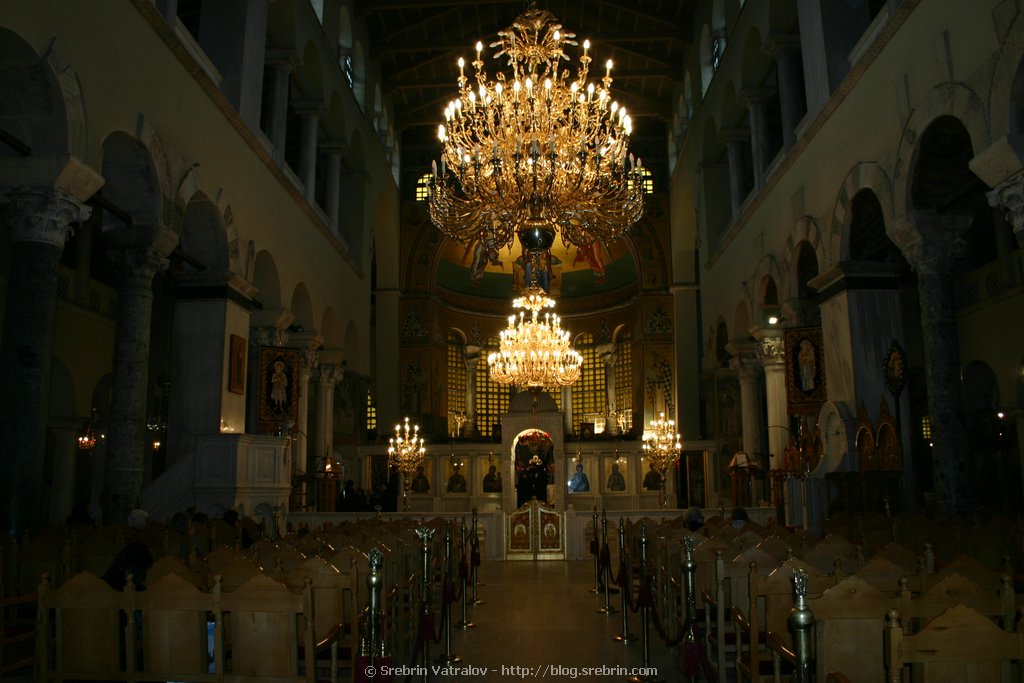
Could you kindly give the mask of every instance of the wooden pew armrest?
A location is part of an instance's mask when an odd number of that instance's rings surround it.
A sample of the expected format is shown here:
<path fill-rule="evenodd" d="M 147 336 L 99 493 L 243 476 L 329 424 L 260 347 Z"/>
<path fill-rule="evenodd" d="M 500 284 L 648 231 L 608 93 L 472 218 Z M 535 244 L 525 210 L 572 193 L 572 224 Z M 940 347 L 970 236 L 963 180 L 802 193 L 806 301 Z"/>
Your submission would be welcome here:
<path fill-rule="evenodd" d="M 768 633 L 767 638 L 767 644 L 770 650 L 779 656 L 781 660 L 786 661 L 794 665 L 796 664 L 796 653 L 782 638 L 778 633 L 773 631 Z"/>

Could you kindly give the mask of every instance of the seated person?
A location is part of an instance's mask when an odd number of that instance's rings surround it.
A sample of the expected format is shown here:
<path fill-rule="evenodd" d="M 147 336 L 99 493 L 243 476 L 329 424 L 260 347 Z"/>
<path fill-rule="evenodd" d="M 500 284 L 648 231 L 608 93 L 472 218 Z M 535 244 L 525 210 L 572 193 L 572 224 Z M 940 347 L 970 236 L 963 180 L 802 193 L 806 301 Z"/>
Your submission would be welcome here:
<path fill-rule="evenodd" d="M 745 509 L 741 507 L 735 507 L 731 513 L 732 527 L 735 529 L 742 529 L 746 526 L 749 519 L 748 515 Z"/>
<path fill-rule="evenodd" d="M 453 472 L 450 476 L 447 482 L 446 491 L 448 492 L 465 493 L 467 490 L 467 483 L 465 478 L 461 473 L 461 464 L 453 464 Z"/>
<path fill-rule="evenodd" d="M 487 474 L 483 477 L 482 488 L 483 492 L 488 492 L 490 493 L 502 491 L 502 483 L 501 474 L 497 470 L 495 465 L 490 465 Z"/>
<path fill-rule="evenodd" d="M 590 492 L 590 485 L 589 480 L 583 468 L 583 464 L 576 464 L 575 472 L 568 483 L 569 492 Z"/>
<path fill-rule="evenodd" d="M 651 491 L 660 490 L 662 483 L 662 476 L 655 468 L 653 463 L 649 463 L 649 470 L 645 476 L 642 485 L 644 489 Z"/>
<path fill-rule="evenodd" d="M 610 491 L 625 491 L 625 482 L 623 474 L 620 471 L 618 463 L 612 463 L 612 470 L 607 481 L 607 489 Z"/>
<path fill-rule="evenodd" d="M 410 485 L 412 492 L 417 493 L 426 493 L 430 491 L 430 484 L 424 472 L 424 467 L 420 465 L 416 468 L 416 473 Z"/>

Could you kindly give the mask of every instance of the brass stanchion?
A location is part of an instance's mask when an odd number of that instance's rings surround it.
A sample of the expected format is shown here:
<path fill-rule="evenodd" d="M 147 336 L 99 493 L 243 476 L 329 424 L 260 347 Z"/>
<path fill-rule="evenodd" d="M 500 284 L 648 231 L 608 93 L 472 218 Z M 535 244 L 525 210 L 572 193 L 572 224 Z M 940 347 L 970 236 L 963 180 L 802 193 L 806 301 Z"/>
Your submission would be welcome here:
<path fill-rule="evenodd" d="M 684 583 L 686 594 L 686 616 L 684 626 L 683 645 L 684 653 L 695 653 L 698 658 L 704 656 L 700 649 L 704 646 L 698 642 L 696 598 L 696 576 L 697 564 L 693 556 L 694 548 L 694 539 L 687 535 L 683 540 L 684 557 L 682 563 L 682 569 L 684 576 Z M 699 671 L 683 672 L 688 674 L 691 681 L 696 683 Z M 695 657 L 684 657 L 686 661 L 692 662 Z"/>
<path fill-rule="evenodd" d="M 607 539 L 607 518 L 605 513 L 601 519 L 602 533 L 602 543 L 599 550 L 599 562 L 601 566 L 604 597 L 604 606 L 596 611 L 608 615 L 618 611 L 611 605 L 610 598 L 610 585 L 611 581 L 610 568 L 610 561 L 605 561 L 609 558 Z"/>
<path fill-rule="evenodd" d="M 364 671 L 375 671 L 376 662 L 385 660 L 385 644 L 383 636 L 383 611 L 381 605 L 381 591 L 383 584 L 382 566 L 383 562 L 383 552 L 378 548 L 372 548 L 368 554 L 369 573 L 366 580 L 368 591 L 369 604 L 367 610 L 364 634 L 360 642 L 360 654 L 365 658 Z"/>
<path fill-rule="evenodd" d="M 486 602 L 478 598 L 478 585 L 484 585 L 478 583 L 478 570 L 481 560 L 479 548 L 478 525 L 478 516 L 477 509 L 473 507 L 472 515 L 471 548 L 472 546 L 471 567 L 472 591 L 472 601 L 474 605 L 480 605 Z"/>
<path fill-rule="evenodd" d="M 635 640 L 636 636 L 629 632 L 628 620 L 629 606 L 629 598 L 632 588 L 631 573 L 629 570 L 628 560 L 626 555 L 625 538 L 625 530 L 624 521 L 621 517 L 618 532 L 618 546 L 619 550 L 620 566 L 625 568 L 625 583 L 620 586 L 622 621 L 622 631 L 613 637 L 613 640 L 627 644 Z"/>
<path fill-rule="evenodd" d="M 796 663 L 792 678 L 793 683 L 810 683 L 813 679 L 813 667 L 811 659 L 811 634 L 814 624 L 814 616 L 807 604 L 806 598 L 808 577 L 806 572 L 801 569 L 795 569 L 793 574 L 794 594 L 795 603 L 787 620 L 793 635 L 794 649 L 796 656 Z"/>
<path fill-rule="evenodd" d="M 460 581 L 462 585 L 461 616 L 461 620 L 454 625 L 463 630 L 467 630 L 477 625 L 469 621 L 467 612 L 468 606 L 467 577 L 460 572 Z M 463 558 L 466 559 L 466 553 L 468 537 L 468 530 L 463 516 L 461 523 L 460 535 Z"/>
<path fill-rule="evenodd" d="M 428 637 L 423 632 L 422 625 L 429 622 L 431 631 L 433 630 L 430 608 L 431 586 L 432 572 L 430 562 L 430 546 L 435 530 L 426 526 L 415 528 L 415 532 L 420 539 L 422 544 L 421 551 L 422 557 L 421 596 L 421 628 L 417 630 L 420 641 L 421 653 L 420 669 L 421 673 L 421 683 L 428 683 L 429 661 L 429 643 L 433 636 Z"/>
<path fill-rule="evenodd" d="M 643 652 L 643 667 L 651 671 L 650 654 L 650 639 L 649 635 L 650 625 L 650 606 L 646 597 L 641 607 L 641 637 Z M 641 553 L 642 581 L 646 584 L 648 580 L 647 571 L 648 558 L 647 547 L 647 531 L 646 522 L 641 525 Z M 664 679 L 654 674 L 629 676 L 626 680 L 630 683 L 663 683 Z"/>
<path fill-rule="evenodd" d="M 452 527 L 451 520 L 447 520 L 444 539 L 445 567 L 442 593 L 443 597 L 443 618 L 445 625 L 445 652 L 436 660 L 441 663 L 453 663 L 462 661 L 462 657 L 452 654 L 451 647 L 451 603 L 453 599 L 453 590 L 451 586 Z"/>
<path fill-rule="evenodd" d="M 598 515 L 596 505 L 592 517 L 593 526 L 592 547 L 594 555 L 594 586 L 588 592 L 596 593 L 600 591 L 600 563 L 598 539 Z"/>

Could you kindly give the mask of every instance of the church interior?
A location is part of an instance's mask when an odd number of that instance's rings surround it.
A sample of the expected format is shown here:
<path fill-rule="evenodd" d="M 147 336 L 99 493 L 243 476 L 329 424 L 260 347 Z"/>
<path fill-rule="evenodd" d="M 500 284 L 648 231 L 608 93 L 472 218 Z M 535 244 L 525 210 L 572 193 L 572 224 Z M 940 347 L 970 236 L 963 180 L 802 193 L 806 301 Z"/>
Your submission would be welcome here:
<path fill-rule="evenodd" d="M 0 676 L 26 680 L 460 680 L 523 675 L 603 681 L 925 680 L 1020 681 L 1024 558 L 1024 26 L 1020 0 L 473 0 L 13 0 L 0 5 L 0 544 Z M 951 627 L 957 642 L 933 643 Z"/>

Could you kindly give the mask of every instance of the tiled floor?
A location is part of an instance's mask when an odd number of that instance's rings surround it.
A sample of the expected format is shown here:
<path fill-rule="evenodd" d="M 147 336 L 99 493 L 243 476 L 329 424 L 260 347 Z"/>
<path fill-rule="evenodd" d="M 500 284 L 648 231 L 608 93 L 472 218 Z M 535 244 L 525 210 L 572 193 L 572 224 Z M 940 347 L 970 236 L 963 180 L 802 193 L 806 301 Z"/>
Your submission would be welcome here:
<path fill-rule="evenodd" d="M 608 615 L 596 612 L 604 603 L 604 595 L 589 592 L 594 583 L 594 563 L 551 561 L 510 561 L 486 563 L 479 570 L 478 598 L 486 603 L 469 607 L 468 616 L 477 626 L 466 630 L 452 629 L 452 654 L 461 656 L 462 661 L 451 665 L 447 675 L 431 673 L 430 680 L 467 682 L 528 680 L 577 681 L 600 683 L 626 681 L 633 668 L 644 666 L 644 648 L 639 636 L 641 632 L 640 615 L 629 612 L 629 631 L 639 637 L 626 646 L 612 638 L 623 630 L 621 611 Z M 650 631 L 649 664 L 655 667 L 661 680 L 681 681 L 682 677 L 674 655 L 659 638 L 652 624 Z M 444 650 L 444 639 L 440 645 L 431 645 L 430 656 L 433 662 Z M 461 602 L 453 605 L 453 622 L 461 620 Z M 621 604 L 619 595 L 612 595 L 610 602 L 617 611 Z"/>

